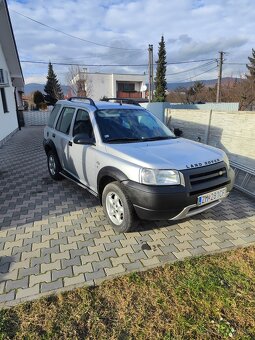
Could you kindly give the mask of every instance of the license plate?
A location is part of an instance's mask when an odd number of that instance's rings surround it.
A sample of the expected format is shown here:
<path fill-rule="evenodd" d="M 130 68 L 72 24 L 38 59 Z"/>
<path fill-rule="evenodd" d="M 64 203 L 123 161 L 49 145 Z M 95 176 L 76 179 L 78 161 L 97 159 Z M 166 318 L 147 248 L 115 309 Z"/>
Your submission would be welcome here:
<path fill-rule="evenodd" d="M 207 204 L 214 201 L 218 200 L 225 197 L 227 192 L 226 187 L 219 189 L 208 193 L 203 195 L 199 196 L 197 201 L 197 205 L 201 206 L 202 205 Z"/>

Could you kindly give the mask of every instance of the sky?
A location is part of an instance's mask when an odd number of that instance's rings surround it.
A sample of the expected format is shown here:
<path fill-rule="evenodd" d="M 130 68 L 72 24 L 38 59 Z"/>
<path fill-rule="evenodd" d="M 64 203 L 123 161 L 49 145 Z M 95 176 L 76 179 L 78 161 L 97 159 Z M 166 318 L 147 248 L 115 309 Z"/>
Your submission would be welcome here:
<path fill-rule="evenodd" d="M 255 48 L 255 23 L 254 18 L 255 0 L 121 0 L 23 0 L 7 0 L 19 54 L 21 61 L 35 61 L 82 64 L 81 68 L 89 72 L 148 73 L 148 44 L 154 44 L 154 62 L 158 58 L 158 44 L 163 34 L 165 40 L 168 64 L 167 69 L 167 82 L 182 82 L 196 80 L 217 78 L 217 64 L 216 60 L 219 56 L 219 51 L 224 51 L 223 76 L 238 77 L 246 72 L 246 64 L 253 48 Z M 37 64 L 21 62 L 26 83 L 45 83 L 48 69 L 47 64 Z M 68 66 L 54 65 L 54 69 L 61 83 L 66 85 L 67 81 Z M 51 29 L 24 17 L 25 16 L 57 29 Z M 89 66 L 87 65 L 143 65 L 139 66 Z M 198 60 L 202 61 L 190 63 L 179 63 Z M 58 31 L 64 31 L 66 35 Z"/>

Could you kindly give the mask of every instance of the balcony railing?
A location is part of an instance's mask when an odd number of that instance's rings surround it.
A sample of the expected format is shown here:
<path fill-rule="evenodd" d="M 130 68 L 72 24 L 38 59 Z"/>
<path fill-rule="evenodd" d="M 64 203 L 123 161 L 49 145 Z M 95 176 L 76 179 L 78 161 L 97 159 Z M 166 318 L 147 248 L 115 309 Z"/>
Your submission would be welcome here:
<path fill-rule="evenodd" d="M 118 98 L 142 98 L 142 92 L 131 92 L 117 91 L 116 96 Z"/>

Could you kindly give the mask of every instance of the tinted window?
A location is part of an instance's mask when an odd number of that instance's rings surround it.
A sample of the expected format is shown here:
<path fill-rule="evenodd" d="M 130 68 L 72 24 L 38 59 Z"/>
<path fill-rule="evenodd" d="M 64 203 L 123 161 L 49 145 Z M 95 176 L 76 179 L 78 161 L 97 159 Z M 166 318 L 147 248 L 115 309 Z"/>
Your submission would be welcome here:
<path fill-rule="evenodd" d="M 53 127 L 55 120 L 59 112 L 61 106 L 60 104 L 56 104 L 52 110 L 48 121 L 48 125 L 49 127 Z"/>
<path fill-rule="evenodd" d="M 90 138 L 94 136 L 93 131 L 92 125 L 90 119 L 89 114 L 87 111 L 80 109 L 77 112 L 74 125 L 73 132 L 73 136 L 74 136 L 78 134 L 84 134 L 88 137 Z"/>
<path fill-rule="evenodd" d="M 63 110 L 62 110 L 59 118 L 57 124 L 56 128 L 57 130 L 66 134 L 69 134 L 71 124 L 72 120 L 75 110 L 75 108 L 63 108 Z"/>

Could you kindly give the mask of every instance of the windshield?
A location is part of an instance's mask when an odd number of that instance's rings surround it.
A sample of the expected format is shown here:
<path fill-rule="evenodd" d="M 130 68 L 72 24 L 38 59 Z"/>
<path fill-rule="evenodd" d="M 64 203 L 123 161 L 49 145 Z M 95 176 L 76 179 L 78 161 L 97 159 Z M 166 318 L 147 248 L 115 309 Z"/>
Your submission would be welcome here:
<path fill-rule="evenodd" d="M 97 123 L 103 142 L 108 143 L 115 143 L 140 142 L 152 140 L 159 140 L 175 138 L 174 134 L 158 119 L 146 110 L 130 109 L 104 109 L 102 110 L 98 110 L 95 114 Z"/>

